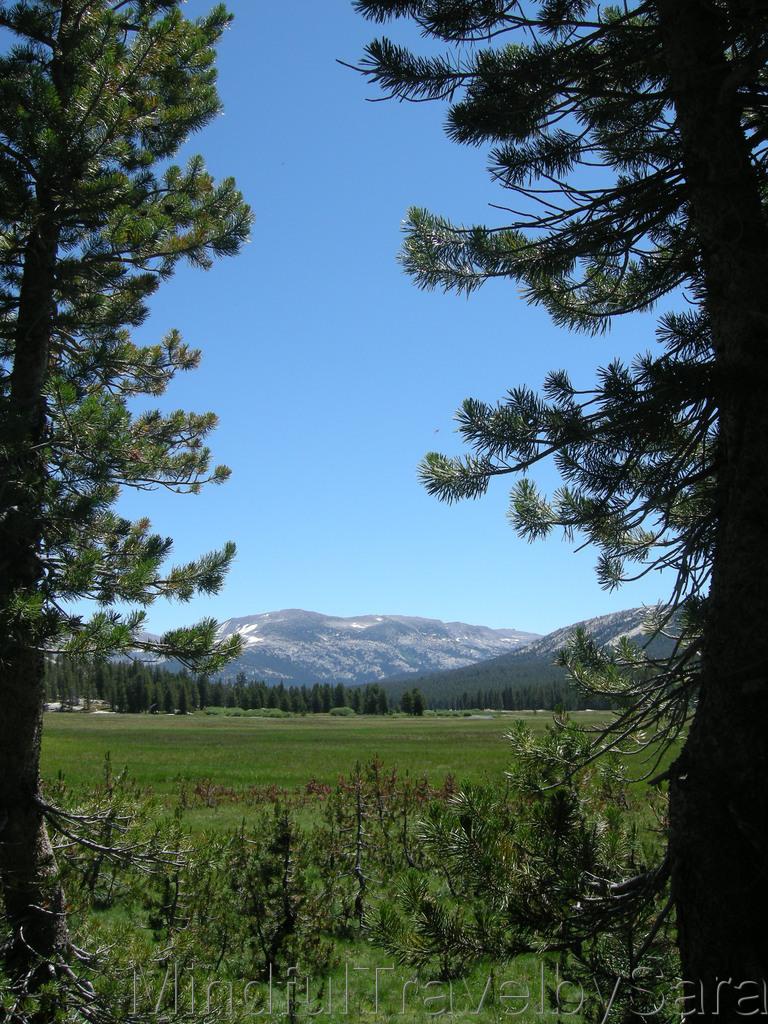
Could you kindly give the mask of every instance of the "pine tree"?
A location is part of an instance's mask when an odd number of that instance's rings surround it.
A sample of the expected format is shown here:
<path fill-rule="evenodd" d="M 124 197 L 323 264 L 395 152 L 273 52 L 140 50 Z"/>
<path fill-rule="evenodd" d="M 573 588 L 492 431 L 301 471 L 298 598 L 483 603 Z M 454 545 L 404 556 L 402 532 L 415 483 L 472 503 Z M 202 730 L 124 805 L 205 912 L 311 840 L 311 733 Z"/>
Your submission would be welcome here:
<path fill-rule="evenodd" d="M 328 713 L 333 705 L 333 696 L 331 686 L 328 684 L 323 684 L 321 690 L 322 712 Z"/>
<path fill-rule="evenodd" d="M 198 699 L 200 708 L 206 708 L 209 703 L 210 684 L 207 675 L 200 675 L 197 679 Z"/>
<path fill-rule="evenodd" d="M 377 700 L 378 688 L 374 685 L 365 686 L 362 704 L 362 713 L 368 715 L 375 715 L 377 712 Z"/>
<path fill-rule="evenodd" d="M 174 714 L 176 707 L 176 700 L 175 687 L 166 679 L 162 701 L 163 712 L 166 714 Z"/>
<path fill-rule="evenodd" d="M 460 226 L 420 208 L 410 211 L 401 262 L 420 286 L 469 293 L 491 278 L 511 279 L 563 327 L 600 333 L 618 316 L 646 309 L 685 288 L 690 305 L 659 319 L 656 350 L 603 368 L 591 388 L 553 371 L 540 391 L 514 386 L 497 405 L 467 399 L 457 417 L 470 451 L 465 457 L 427 456 L 421 470 L 429 491 L 447 501 L 478 497 L 498 475 L 521 474 L 511 497 L 510 520 L 521 536 L 534 540 L 558 529 L 598 546 L 598 579 L 608 588 L 663 567 L 677 573 L 677 583 L 656 624 L 680 632 L 676 654 L 660 663 L 629 644 L 608 654 L 578 635 L 564 659 L 586 689 L 621 698 L 625 708 L 603 746 L 640 734 L 657 739 L 656 752 L 684 737 L 683 753 L 666 773 L 670 799 L 669 865 L 684 977 L 696 990 L 685 1009 L 703 1016 L 736 1014 L 738 989 L 717 990 L 718 979 L 768 978 L 763 869 L 768 851 L 768 753 L 764 725 L 768 694 L 768 547 L 760 518 L 768 493 L 768 404 L 765 400 L 768 249 L 768 104 L 765 97 L 768 6 L 741 0 L 644 0 L 606 7 L 587 0 L 538 0 L 526 5 L 497 0 L 357 0 L 355 7 L 373 21 L 407 16 L 443 48 L 421 56 L 385 38 L 371 43 L 359 68 L 391 98 L 448 102 L 447 134 L 458 143 L 490 146 L 491 175 L 507 194 L 493 225 Z M 554 460 L 564 484 L 548 499 L 527 475 L 545 459 Z M 640 904 L 667 880 L 667 870 L 657 870 L 631 891 Z"/>
<path fill-rule="evenodd" d="M 147 300 L 182 260 L 205 269 L 214 257 L 235 254 L 247 238 L 251 217 L 232 180 L 215 183 L 198 156 L 182 167 L 171 163 L 182 144 L 219 112 L 213 49 L 231 19 L 221 5 L 195 23 L 182 17 L 180 0 L 28 0 L 0 4 L 0 26 L 8 36 L 0 60 L 0 702 L 0 871 L 3 901 L 13 934 L 4 956 L 12 975 L 37 985 L 70 955 L 64 900 L 46 827 L 38 775 L 44 651 L 91 658 L 136 648 L 154 649 L 192 665 L 216 669 L 236 648 L 216 645 L 214 621 L 166 633 L 157 645 L 143 637 L 144 607 L 160 596 L 182 600 L 218 589 L 235 550 L 232 546 L 162 572 L 172 541 L 152 533 L 147 519 L 129 522 L 113 509 L 121 487 L 192 492 L 227 478 L 226 467 L 212 467 L 205 439 L 216 423 L 213 414 L 132 412 L 132 397 L 160 395 L 177 373 L 195 368 L 200 356 L 173 330 L 157 344 L 138 345 L 130 335 L 147 317 Z M 88 621 L 65 610 L 71 598 L 93 599 L 101 609 Z M 125 686 L 114 694 L 114 705 L 125 707 Z M 35 953 L 42 957 L 38 972 L 28 970 Z M 110 607 L 118 603 L 138 610 L 123 612 Z"/>
<path fill-rule="evenodd" d="M 178 688 L 177 713 L 180 715 L 186 715 L 189 711 L 189 695 L 186 682 L 181 680 Z"/>
<path fill-rule="evenodd" d="M 340 682 L 334 687 L 333 704 L 334 707 L 344 707 L 347 703 L 347 696 L 345 688 Z"/>

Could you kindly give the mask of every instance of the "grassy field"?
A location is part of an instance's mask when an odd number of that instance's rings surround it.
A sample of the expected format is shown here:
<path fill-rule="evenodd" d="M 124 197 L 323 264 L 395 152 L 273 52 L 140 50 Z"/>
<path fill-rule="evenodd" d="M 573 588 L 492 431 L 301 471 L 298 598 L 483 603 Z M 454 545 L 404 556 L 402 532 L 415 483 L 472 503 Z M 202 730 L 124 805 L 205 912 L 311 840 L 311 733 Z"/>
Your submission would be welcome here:
<path fill-rule="evenodd" d="M 500 778 L 510 758 L 504 736 L 514 718 L 522 718 L 543 729 L 552 717 L 544 712 L 489 718 L 397 717 L 338 718 L 320 715 L 282 719 L 239 718 L 210 716 L 85 715 L 53 713 L 46 715 L 42 761 L 44 778 L 53 779 L 60 771 L 71 786 L 87 784 L 100 774 L 105 754 L 109 753 L 116 769 L 127 765 L 136 781 L 162 795 L 176 790 L 181 781 L 207 780 L 234 788 L 274 784 L 287 789 L 302 785 L 312 778 L 330 783 L 356 763 L 378 756 L 386 766 L 426 775 L 437 785 L 449 774 L 472 781 Z M 599 721 L 599 714 L 581 713 L 578 720 Z"/>
<path fill-rule="evenodd" d="M 193 959 L 198 994 L 210 983 L 235 987 L 234 1020 L 246 1021 L 265 1010 L 240 1007 L 240 988 L 265 977 L 258 937 L 278 921 L 284 885 L 280 833 L 267 796 L 249 794 L 251 787 L 275 786 L 300 792 L 311 778 L 328 784 L 377 755 L 386 767 L 428 778 L 438 788 L 450 773 L 458 780 L 502 782 L 511 754 L 503 737 L 517 718 L 542 731 L 553 717 L 543 712 L 489 717 L 335 717 L 324 715 L 277 719 L 193 715 L 183 716 L 47 714 L 45 724 L 42 772 L 51 781 L 60 773 L 72 789 L 89 788 L 101 778 L 106 753 L 117 771 L 126 765 L 135 781 L 160 797 L 147 805 L 160 826 L 175 828 L 176 816 L 188 834 L 187 864 L 180 875 L 169 869 L 164 885 L 122 865 L 103 867 L 96 899 L 79 921 L 87 945 L 117 949 L 120 968 L 106 984 L 110 999 L 130 998 L 131 973 L 139 964 L 142 996 L 152 1006 L 163 990 L 166 956 L 184 965 L 180 1005 L 190 1000 L 188 957 Z M 522 1024 L 530 1024 L 555 1011 L 545 1007 L 544 979 L 549 985 L 559 969 L 553 960 L 528 956 L 506 963 L 471 963 L 453 988 L 442 980 L 437 959 L 421 972 L 397 963 L 391 952 L 369 941 L 350 914 L 356 884 L 350 867 L 355 852 L 354 789 L 341 786 L 341 805 L 318 788 L 285 801 L 296 829 L 294 854 L 303 867 L 290 877 L 306 936 L 296 948 L 322 999 L 299 1008 L 297 1020 L 320 1016 L 328 1024 L 349 1021 L 346 999 L 355 1019 L 370 1015 L 380 1022 L 424 1024 L 441 1013 L 469 1014 L 481 1024 L 495 1024 L 512 1011 L 498 998 L 500 991 L 532 992 L 529 1004 L 512 1008 Z M 396 898 L 408 857 L 410 868 L 428 872 L 436 885 L 441 877 L 427 850 L 417 853 L 418 820 L 426 804 L 411 804 L 407 827 L 397 789 L 377 804 L 368 774 L 363 861 L 368 881 L 365 898 L 368 911 Z M 275 990 L 275 1004 L 263 1020 L 287 1020 L 285 951 Z M 203 780 L 231 791 L 208 805 L 195 798 L 195 785 Z M 177 907 L 173 893 L 181 892 L 182 926 L 166 924 L 169 907 Z M 572 716 L 586 726 L 605 721 L 605 714 L 582 713 Z M 76 866 L 66 882 L 75 893 L 86 874 Z M 248 859 L 252 847 L 258 847 L 258 872 Z M 402 847 L 401 821 L 409 830 L 408 847 Z M 257 889 L 267 900 L 267 911 L 252 896 Z M 331 925 L 323 916 L 327 900 L 331 900 Z M 570 1007 L 565 1011 L 575 1024 L 581 1020 Z M 264 984 L 257 992 L 267 1002 Z"/>

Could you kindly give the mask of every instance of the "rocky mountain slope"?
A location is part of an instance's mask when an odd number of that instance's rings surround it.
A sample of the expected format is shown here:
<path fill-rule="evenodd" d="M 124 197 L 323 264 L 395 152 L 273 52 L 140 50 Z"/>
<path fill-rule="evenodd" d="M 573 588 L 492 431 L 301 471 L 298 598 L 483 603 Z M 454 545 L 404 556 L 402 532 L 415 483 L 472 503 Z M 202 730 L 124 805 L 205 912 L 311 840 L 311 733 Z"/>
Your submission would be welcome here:
<path fill-rule="evenodd" d="M 220 627 L 219 636 L 226 637 L 237 631 L 243 637 L 244 653 L 224 671 L 228 679 L 241 671 L 267 681 L 283 680 L 291 684 L 338 682 L 348 685 L 379 680 L 387 677 L 449 670 L 514 651 L 537 639 L 539 635 L 511 629 L 495 629 L 463 623 L 394 615 L 371 615 L 343 618 L 295 609 L 289 609 L 226 620 Z"/>
<path fill-rule="evenodd" d="M 562 683 L 567 677 L 565 671 L 554 664 L 557 655 L 577 627 L 583 627 L 601 645 L 607 645 L 625 636 L 640 644 L 647 640 L 643 627 L 647 609 L 634 608 L 585 620 L 560 628 L 513 651 L 451 671 L 426 673 L 416 677 L 386 679 L 384 684 L 394 695 L 416 684 L 432 704 L 438 706 L 449 706 L 452 698 L 465 692 L 474 693 L 484 690 L 502 690 L 509 687 L 538 686 L 550 683 Z M 671 642 L 665 638 L 655 638 L 648 649 L 658 657 L 671 650 Z"/>

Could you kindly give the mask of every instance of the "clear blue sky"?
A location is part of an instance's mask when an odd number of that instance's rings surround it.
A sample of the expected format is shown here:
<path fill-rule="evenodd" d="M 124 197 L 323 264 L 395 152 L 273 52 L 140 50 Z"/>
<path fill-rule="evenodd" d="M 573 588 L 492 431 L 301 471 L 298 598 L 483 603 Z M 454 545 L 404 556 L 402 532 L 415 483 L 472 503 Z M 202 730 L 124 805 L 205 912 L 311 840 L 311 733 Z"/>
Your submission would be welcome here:
<path fill-rule="evenodd" d="M 205 352 L 201 369 L 175 382 L 164 406 L 217 410 L 222 422 L 213 439 L 214 455 L 234 469 L 229 483 L 198 496 L 130 495 L 122 503 L 127 515 L 148 514 L 159 531 L 176 538 L 175 560 L 184 560 L 233 538 L 239 555 L 222 594 L 183 605 L 157 603 L 150 611 L 149 627 L 157 632 L 211 614 L 221 618 L 295 606 L 334 614 L 399 613 L 545 632 L 581 618 L 659 599 L 667 589 L 658 576 L 607 595 L 593 579 L 594 550 L 578 553 L 559 539 L 533 545 L 519 541 L 505 520 L 507 489 L 502 482 L 481 501 L 446 507 L 424 493 L 416 479 L 416 465 L 426 450 L 460 451 L 452 414 L 467 395 L 494 401 L 514 384 L 539 385 L 548 369 L 565 366 L 580 385 L 590 385 L 596 365 L 653 346 L 654 317 L 633 317 L 599 340 L 568 334 L 554 327 L 542 311 L 527 307 L 511 284 L 495 283 L 469 299 L 418 291 L 396 264 L 402 219 L 409 205 L 423 205 L 459 220 L 496 222 L 488 203 L 504 199 L 488 180 L 485 153 L 457 147 L 443 138 L 440 106 L 365 102 L 375 94 L 360 77 L 336 63 L 336 57 L 354 62 L 377 29 L 356 16 L 348 0 L 295 0 L 279 4 L 229 0 L 236 19 L 220 50 L 220 87 L 226 114 L 193 140 L 188 152 L 201 152 L 216 176 L 234 175 L 256 213 L 251 242 L 239 257 L 222 261 L 209 273 L 185 269 L 158 293 L 142 335 L 148 341 L 174 325 Z M 193 17 L 209 9 L 209 0 L 190 0 L 185 9 Z M 413 42 L 407 27 L 390 31 Z"/>

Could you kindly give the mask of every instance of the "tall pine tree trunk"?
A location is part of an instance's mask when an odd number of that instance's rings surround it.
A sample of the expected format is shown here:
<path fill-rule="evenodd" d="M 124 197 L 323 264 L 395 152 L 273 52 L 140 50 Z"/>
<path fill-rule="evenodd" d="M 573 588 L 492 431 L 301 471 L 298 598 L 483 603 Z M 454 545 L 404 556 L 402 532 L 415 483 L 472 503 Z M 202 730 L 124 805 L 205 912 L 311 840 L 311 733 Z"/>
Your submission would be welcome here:
<path fill-rule="evenodd" d="M 768 565 L 768 538 L 765 518 L 768 499 L 768 234 L 757 178 L 750 159 L 737 96 L 739 64 L 726 61 L 728 26 L 724 6 L 701 0 L 658 0 L 665 53 L 683 148 L 691 217 L 701 245 L 704 281 L 715 349 L 715 384 L 720 412 L 716 546 L 703 657 L 701 698 L 686 745 L 670 781 L 672 879 L 678 917 L 686 1010 L 698 1012 L 696 1019 L 734 1020 L 762 1005 L 764 980 L 768 981 Z"/>
<path fill-rule="evenodd" d="M 39 764 L 44 692 L 43 671 L 46 630 L 39 606 L 41 589 L 45 584 L 43 558 L 46 420 L 44 390 L 48 371 L 54 301 L 54 276 L 59 233 L 52 216 L 43 211 L 26 247 L 20 292 L 14 360 L 9 393 L 0 412 L 0 740 L 0 882 L 5 912 L 13 935 L 3 957 L 13 977 L 19 978 L 29 970 L 38 956 L 53 959 L 66 951 L 69 944 L 62 894 L 54 855 L 39 804 L 40 796 Z M 35 973 L 44 980 L 45 970 Z"/>

